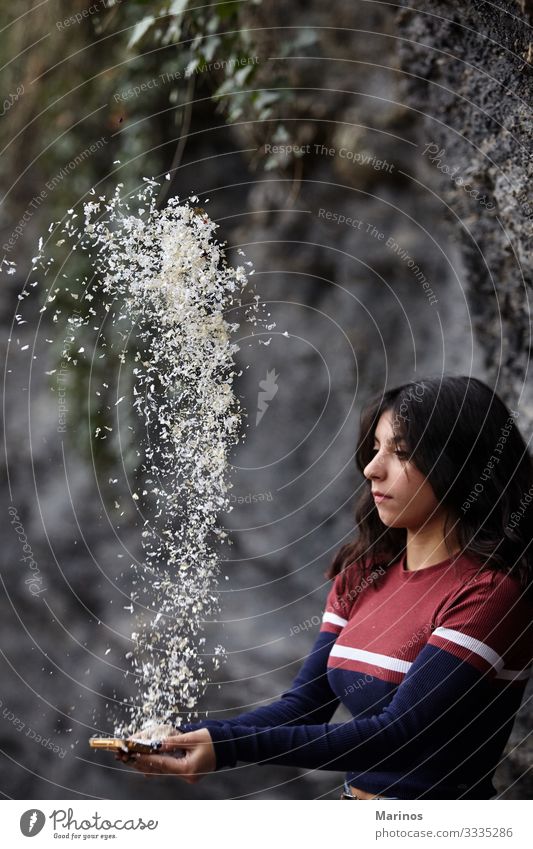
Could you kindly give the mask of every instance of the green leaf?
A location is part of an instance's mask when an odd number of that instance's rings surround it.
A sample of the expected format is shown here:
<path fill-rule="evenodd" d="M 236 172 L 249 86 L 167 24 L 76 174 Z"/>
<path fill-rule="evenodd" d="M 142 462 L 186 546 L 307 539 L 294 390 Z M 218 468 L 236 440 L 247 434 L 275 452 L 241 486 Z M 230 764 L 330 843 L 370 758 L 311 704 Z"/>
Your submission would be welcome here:
<path fill-rule="evenodd" d="M 168 14 L 174 15 L 178 15 L 182 13 L 186 8 L 188 4 L 188 0 L 174 0 L 169 4 Z"/>
<path fill-rule="evenodd" d="M 213 36 L 206 39 L 203 44 L 202 48 L 205 60 L 207 64 L 211 63 L 215 54 L 215 53 L 221 42 L 220 36 Z"/>
<path fill-rule="evenodd" d="M 194 72 L 199 65 L 201 61 L 199 57 L 196 57 L 190 61 L 186 66 L 184 74 L 186 78 L 190 77 Z"/>
<path fill-rule="evenodd" d="M 240 4 L 234 1 L 232 2 L 227 2 L 217 3 L 216 8 L 217 14 L 221 20 L 230 18 L 238 16 L 239 8 Z"/>
<path fill-rule="evenodd" d="M 257 110 L 261 110 L 272 105 L 276 101 L 280 99 L 280 93 L 273 91 L 260 91 L 262 92 L 257 92 L 254 98 L 254 105 Z"/>
<path fill-rule="evenodd" d="M 134 26 L 132 34 L 128 43 L 128 48 L 132 47 L 141 40 L 141 39 L 155 21 L 154 15 L 150 15 L 145 17 Z"/>
<path fill-rule="evenodd" d="M 233 77 L 236 86 L 242 86 L 253 69 L 254 71 L 254 66 L 250 64 L 240 68 L 239 70 L 234 73 Z"/>

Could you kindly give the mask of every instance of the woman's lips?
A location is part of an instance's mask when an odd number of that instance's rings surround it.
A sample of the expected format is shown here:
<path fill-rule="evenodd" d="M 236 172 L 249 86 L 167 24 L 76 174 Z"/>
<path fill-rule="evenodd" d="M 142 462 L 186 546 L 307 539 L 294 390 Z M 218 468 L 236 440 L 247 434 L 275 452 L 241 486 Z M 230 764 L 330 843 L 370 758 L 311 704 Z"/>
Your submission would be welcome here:
<path fill-rule="evenodd" d="M 391 496 L 383 494 L 379 492 L 372 492 L 373 496 L 376 503 L 380 503 L 391 498 Z"/>

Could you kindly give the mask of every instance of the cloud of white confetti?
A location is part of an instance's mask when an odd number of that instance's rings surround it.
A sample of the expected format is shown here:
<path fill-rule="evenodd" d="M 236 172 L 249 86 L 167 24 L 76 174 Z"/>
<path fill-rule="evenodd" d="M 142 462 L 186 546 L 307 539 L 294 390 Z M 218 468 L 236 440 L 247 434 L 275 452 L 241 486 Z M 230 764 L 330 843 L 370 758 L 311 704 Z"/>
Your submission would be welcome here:
<path fill-rule="evenodd" d="M 215 237 L 216 225 L 191 197 L 186 204 L 172 198 L 164 209 L 157 209 L 155 197 L 158 182 L 145 178 L 145 186 L 132 197 L 122 197 L 120 183 L 110 201 L 105 196 L 85 204 L 83 225 L 71 209 L 60 227 L 72 249 L 89 253 L 94 274 L 84 285 L 85 311 L 79 309 L 69 320 L 74 333 L 94 319 L 96 305 L 101 303 L 122 336 L 127 323 L 136 341 L 131 402 L 144 424 L 138 492 L 131 494 L 141 512 L 150 512 L 141 532 L 145 563 L 132 566 L 135 573 L 131 610 L 134 623 L 132 652 L 126 653 L 138 682 L 138 697 L 127 707 L 128 719 L 117 718 L 115 734 L 132 732 L 148 722 L 180 721 L 191 716 L 209 681 L 210 673 L 224 660 L 224 647 L 216 646 L 213 654 L 204 654 L 204 624 L 218 612 L 219 548 L 227 536 L 218 524 L 218 515 L 229 508 L 229 451 L 241 438 L 242 410 L 233 388 L 237 370 L 234 357 L 239 348 L 230 337 L 241 325 L 227 321 L 226 314 L 239 308 L 254 326 L 259 322 L 259 296 L 250 296 L 249 262 L 234 268 L 227 263 L 223 247 Z M 45 267 L 42 242 L 33 267 Z M 124 395 L 116 403 L 126 402 Z"/>

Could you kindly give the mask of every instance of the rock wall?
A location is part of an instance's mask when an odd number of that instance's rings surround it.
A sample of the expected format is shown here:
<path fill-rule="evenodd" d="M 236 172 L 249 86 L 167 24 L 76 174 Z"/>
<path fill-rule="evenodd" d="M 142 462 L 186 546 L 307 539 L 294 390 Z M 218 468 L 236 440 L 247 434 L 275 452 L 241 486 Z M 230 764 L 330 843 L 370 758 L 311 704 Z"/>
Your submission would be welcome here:
<path fill-rule="evenodd" d="M 407 104 L 422 113 L 420 134 L 428 167 L 439 179 L 439 193 L 463 258 L 465 289 L 477 338 L 482 346 L 487 378 L 507 403 L 520 409 L 518 424 L 526 441 L 530 440 L 533 423 L 533 382 L 531 378 L 531 302 L 533 277 L 533 204 L 530 193 L 533 174 L 533 49 L 532 24 L 533 4 L 527 0 L 494 3 L 435 2 L 415 2 L 398 17 L 399 53 Z M 498 771 L 499 789 L 508 788 L 504 798 L 532 798 L 533 783 L 527 767 L 533 751 L 528 732 L 532 717 L 531 707 L 525 707 L 532 693 L 531 680 L 508 749 L 510 754 Z"/>

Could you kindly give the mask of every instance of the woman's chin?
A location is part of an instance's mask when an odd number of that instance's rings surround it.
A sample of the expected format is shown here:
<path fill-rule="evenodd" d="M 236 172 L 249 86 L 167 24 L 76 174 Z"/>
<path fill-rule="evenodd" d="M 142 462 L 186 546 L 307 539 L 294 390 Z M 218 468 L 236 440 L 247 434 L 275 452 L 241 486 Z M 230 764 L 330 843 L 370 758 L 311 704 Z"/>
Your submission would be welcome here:
<path fill-rule="evenodd" d="M 378 506 L 379 517 L 382 523 L 389 528 L 405 528 L 407 524 L 405 518 L 400 515 L 394 514 L 392 510 L 383 507 L 383 504 Z"/>

